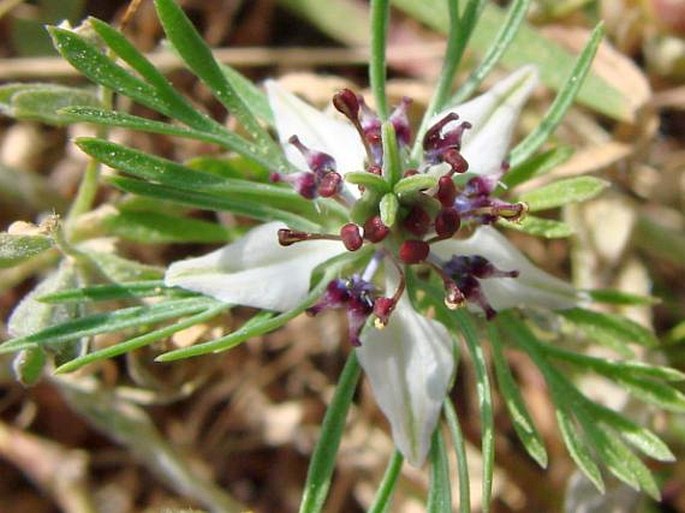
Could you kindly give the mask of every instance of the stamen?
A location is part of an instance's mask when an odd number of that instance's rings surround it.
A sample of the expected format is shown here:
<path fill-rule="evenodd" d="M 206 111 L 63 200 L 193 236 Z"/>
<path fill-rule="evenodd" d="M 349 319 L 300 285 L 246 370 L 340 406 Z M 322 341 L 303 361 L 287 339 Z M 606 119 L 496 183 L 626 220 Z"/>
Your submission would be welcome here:
<path fill-rule="evenodd" d="M 346 223 L 340 230 L 340 237 L 346 249 L 350 251 L 357 251 L 363 244 L 363 240 L 360 231 L 359 226 L 353 223 Z"/>
<path fill-rule="evenodd" d="M 444 239 L 452 237 L 460 228 L 461 222 L 459 214 L 454 207 L 450 207 L 441 209 L 435 219 L 435 229 L 438 239 Z"/>
<path fill-rule="evenodd" d="M 441 156 L 442 160 L 451 166 L 452 173 L 464 173 L 469 169 L 469 165 L 458 149 L 454 148 L 450 148 L 443 152 Z"/>
<path fill-rule="evenodd" d="M 349 89 L 343 89 L 336 94 L 333 99 L 333 104 L 336 109 L 349 119 L 352 124 L 357 131 L 361 139 L 367 155 L 367 160 L 369 164 L 381 165 L 382 148 L 379 151 L 381 122 L 378 118 L 365 104 L 363 98 L 357 95 Z"/>
<path fill-rule="evenodd" d="M 292 135 L 289 139 L 288 142 L 297 148 L 306 160 L 307 165 L 312 172 L 320 179 L 327 173 L 336 171 L 336 163 L 334 158 L 330 155 L 323 152 L 310 149 L 303 144 L 296 135 Z"/>
<path fill-rule="evenodd" d="M 444 207 L 452 207 L 457 195 L 456 187 L 450 175 L 442 175 L 438 181 L 438 188 L 435 196 Z"/>
<path fill-rule="evenodd" d="M 431 223 L 430 215 L 422 208 L 416 205 L 414 205 L 403 220 L 402 225 L 406 230 L 417 237 L 421 237 L 427 233 Z"/>
<path fill-rule="evenodd" d="M 426 131 L 423 142 L 423 147 L 425 151 L 429 151 L 437 149 L 439 144 L 443 141 L 443 137 L 441 133 L 444 126 L 459 119 L 459 116 L 455 113 L 451 112 L 439 121 L 433 125 Z"/>
<path fill-rule="evenodd" d="M 353 122 L 358 121 L 360 107 L 357 95 L 349 89 L 345 88 L 335 94 L 332 101 L 335 108 Z"/>
<path fill-rule="evenodd" d="M 318 194 L 323 197 L 333 197 L 341 191 L 342 187 L 342 178 L 340 174 L 334 171 L 332 171 L 325 174 L 321 179 L 318 188 Z"/>
<path fill-rule="evenodd" d="M 363 225 L 364 238 L 373 243 L 378 243 L 385 239 L 390 232 L 390 228 L 384 224 L 379 216 L 372 216 Z"/>
<path fill-rule="evenodd" d="M 311 240 L 323 240 L 342 241 L 341 237 L 337 235 L 329 234 L 312 233 L 284 228 L 278 230 L 277 233 L 279 244 L 283 246 L 289 246 L 296 243 Z"/>
<path fill-rule="evenodd" d="M 445 290 L 444 304 L 451 310 L 456 310 L 456 309 L 464 306 L 466 298 L 455 282 L 447 272 L 440 266 L 432 262 L 427 262 L 431 267 L 440 277 L 443 281 L 443 285 Z"/>
<path fill-rule="evenodd" d="M 394 109 L 389 118 L 390 121 L 395 131 L 398 143 L 400 147 L 409 145 L 411 138 L 411 127 L 408 115 L 408 108 L 412 101 L 411 99 L 405 96 L 402 99 L 400 104 Z"/>
<path fill-rule="evenodd" d="M 399 273 L 400 281 L 397 289 L 391 298 L 381 297 L 377 298 L 374 304 L 373 312 L 376 317 L 374 321 L 374 326 L 378 329 L 383 329 L 388 324 L 390 316 L 396 307 L 405 289 L 406 283 L 404 274 L 399 266 L 395 263 Z"/>
<path fill-rule="evenodd" d="M 402 243 L 398 252 L 400 260 L 406 264 L 417 264 L 425 261 L 428 256 L 431 248 L 427 242 L 420 240 L 407 240 Z"/>

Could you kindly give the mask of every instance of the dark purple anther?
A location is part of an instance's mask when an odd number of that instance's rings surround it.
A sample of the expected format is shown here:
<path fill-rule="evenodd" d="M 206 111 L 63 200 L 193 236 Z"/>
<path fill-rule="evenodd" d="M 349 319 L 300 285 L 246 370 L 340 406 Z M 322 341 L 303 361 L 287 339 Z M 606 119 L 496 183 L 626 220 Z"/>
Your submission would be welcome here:
<path fill-rule="evenodd" d="M 363 230 L 364 238 L 373 243 L 378 243 L 385 239 L 390 232 L 390 228 L 384 224 L 379 216 L 373 216 L 364 223 Z"/>
<path fill-rule="evenodd" d="M 347 117 L 351 121 L 354 123 L 358 123 L 360 107 L 359 100 L 356 94 L 349 89 L 345 88 L 336 93 L 333 98 L 333 104 L 337 110 Z"/>
<path fill-rule="evenodd" d="M 291 175 L 287 175 L 281 179 L 290 183 L 295 191 L 306 199 L 314 199 L 317 195 L 317 179 L 313 172 L 299 172 Z"/>
<path fill-rule="evenodd" d="M 478 255 L 470 256 L 454 256 L 442 267 L 445 274 L 454 279 L 457 286 L 467 300 L 480 306 L 485 313 L 487 319 L 492 319 L 496 314 L 496 312 L 489 303 L 483 292 L 479 280 L 493 278 L 516 278 L 519 274 L 518 270 L 508 271 L 503 271 L 496 268 L 490 261 L 483 257 Z"/>
<path fill-rule="evenodd" d="M 431 248 L 427 242 L 420 240 L 407 240 L 402 243 L 399 249 L 399 257 L 402 262 L 406 264 L 417 264 L 423 262 L 427 258 Z"/>
<path fill-rule="evenodd" d="M 277 234 L 279 244 L 283 246 L 288 246 L 300 242 L 311 239 L 311 234 L 306 232 L 296 230 L 286 229 L 278 229 Z"/>
<path fill-rule="evenodd" d="M 435 222 L 435 229 L 437 236 L 441 239 L 451 238 L 459 229 L 461 224 L 460 217 L 456 209 L 452 207 L 448 207 L 441 210 L 436 217 Z"/>
<path fill-rule="evenodd" d="M 363 245 L 363 240 L 361 235 L 359 226 L 353 223 L 346 223 L 340 230 L 340 237 L 346 249 L 350 251 L 356 251 Z"/>
<path fill-rule="evenodd" d="M 408 116 L 408 108 L 411 103 L 411 99 L 407 97 L 403 97 L 400 104 L 393 111 L 389 118 L 390 123 L 393 125 L 396 135 L 397 141 L 401 147 L 408 146 L 411 140 L 411 128 Z"/>
<path fill-rule="evenodd" d="M 414 205 L 402 222 L 403 228 L 415 236 L 420 237 L 426 234 L 431 224 L 431 219 L 428 213 L 422 208 L 420 206 Z"/>
<path fill-rule="evenodd" d="M 326 153 L 310 149 L 303 144 L 295 134 L 288 139 L 289 143 L 296 147 L 304 157 L 308 167 L 320 180 L 326 173 L 336 171 L 336 163 L 333 157 Z"/>
<path fill-rule="evenodd" d="M 327 286 L 326 290 L 320 300 L 313 306 L 306 310 L 309 315 L 316 315 L 322 311 L 328 309 L 340 308 L 348 302 L 350 297 L 350 292 L 346 281 L 341 279 L 337 279 L 330 282 Z"/>
<path fill-rule="evenodd" d="M 424 136 L 423 143 L 423 147 L 425 151 L 430 151 L 438 149 L 444 141 L 442 134 L 443 127 L 449 123 L 458 120 L 459 116 L 455 113 L 449 113 L 439 121 L 430 127 L 429 127 Z"/>
<path fill-rule="evenodd" d="M 453 206 L 457 193 L 456 187 L 450 175 L 443 175 L 438 181 L 438 189 L 435 196 L 445 208 Z"/>
<path fill-rule="evenodd" d="M 323 296 L 317 304 L 307 310 L 308 314 L 315 315 L 326 309 L 346 308 L 347 312 L 349 340 L 352 345 L 360 346 L 360 333 L 368 318 L 374 309 L 374 288 L 370 283 L 355 275 L 347 280 L 337 279 L 329 283 Z"/>
<path fill-rule="evenodd" d="M 469 169 L 469 164 L 461 154 L 459 150 L 455 148 L 449 148 L 444 151 L 441 157 L 443 162 L 447 163 L 451 168 L 451 172 L 460 174 L 464 173 Z"/>
<path fill-rule="evenodd" d="M 325 174 L 321 179 L 319 183 L 318 190 L 318 194 L 323 197 L 330 197 L 334 196 L 339 193 L 342 187 L 342 178 L 340 174 L 336 172 L 332 171 Z"/>

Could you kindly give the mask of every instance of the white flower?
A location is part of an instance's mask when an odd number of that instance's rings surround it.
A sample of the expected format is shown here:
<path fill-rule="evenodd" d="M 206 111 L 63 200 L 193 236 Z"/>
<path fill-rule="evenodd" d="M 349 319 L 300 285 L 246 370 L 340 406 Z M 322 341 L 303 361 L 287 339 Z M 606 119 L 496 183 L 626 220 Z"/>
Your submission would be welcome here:
<path fill-rule="evenodd" d="M 436 115 L 423 144 L 425 159 L 419 170 L 440 176 L 442 185 L 431 193 L 442 205 L 442 210 L 424 226 L 427 214 L 411 204 L 402 205 L 401 218 L 391 227 L 384 226 L 374 210 L 361 226 L 349 222 L 336 234 L 306 234 L 288 230 L 281 223 L 271 223 L 252 229 L 242 239 L 207 255 L 173 263 L 166 273 L 165 284 L 203 293 L 225 302 L 283 312 L 301 306 L 308 294 L 313 269 L 347 249 L 354 252 L 363 244 L 375 244 L 377 249 L 365 271 L 330 282 L 320 301 L 309 310 L 311 314 L 330 307 L 347 308 L 351 339 L 382 411 L 390 423 L 395 444 L 411 464 L 420 465 L 425 461 L 441 409 L 453 377 L 455 342 L 446 327 L 416 311 L 404 291 L 403 265 L 426 263 L 441 275 L 446 285 L 446 299 L 476 302 L 490 317 L 494 310 L 515 307 L 566 308 L 575 305 L 576 297 L 572 287 L 534 267 L 525 257 L 492 228 L 483 225 L 467 240 L 450 239 L 459 227 L 459 219 L 478 224 L 490 222 L 504 211 L 516 207 L 490 196 L 490 188 L 497 181 L 520 110 L 538 81 L 535 69 L 528 66 L 509 76 L 484 95 Z M 351 208 L 360 195 L 358 188 L 340 181 L 347 173 L 375 166 L 379 172 L 383 157 L 380 143 L 380 121 L 352 91 L 345 91 L 338 94 L 336 107 L 348 117 L 349 123 L 315 109 L 269 80 L 265 86 L 283 151 L 298 172 L 277 179 L 291 183 L 297 192 L 310 199 L 333 196 Z M 408 145 L 410 129 L 404 102 L 390 118 L 401 145 Z M 452 177 L 462 163 L 465 156 L 475 181 L 457 198 Z M 385 272 L 385 298 L 380 295 L 371 281 L 379 268 Z M 382 330 L 366 325 L 372 315 L 385 326 Z M 382 240 L 392 231 L 394 243 L 385 245 Z M 285 247 L 279 243 L 279 230 L 289 241 Z M 446 240 L 435 243 L 433 231 Z"/>
<path fill-rule="evenodd" d="M 454 341 L 443 325 L 420 314 L 413 307 L 405 294 L 400 300 L 386 327 L 382 330 L 368 329 L 362 333 L 362 344 L 356 351 L 372 387 L 377 402 L 390 423 L 395 444 L 408 461 L 415 466 L 423 465 L 430 446 L 431 436 L 437 424 L 442 407 L 454 374 L 454 356 L 456 349 Z M 398 285 L 391 275 L 385 288 L 393 289 Z"/>
<path fill-rule="evenodd" d="M 489 226 L 480 226 L 469 239 L 461 240 L 451 239 L 434 243 L 430 251 L 446 261 L 453 255 L 479 255 L 484 257 L 502 271 L 518 271 L 518 277 L 493 277 L 480 280 L 480 285 L 490 305 L 497 311 L 515 307 L 537 307 L 545 309 L 567 309 L 578 305 L 579 298 L 577 292 L 572 286 L 534 266 L 518 249 L 496 230 Z"/>
<path fill-rule="evenodd" d="M 279 245 L 277 231 L 286 226 L 281 223 L 269 223 L 252 229 L 238 241 L 203 256 L 174 262 L 167 270 L 164 281 L 167 286 L 176 286 L 213 297 L 223 302 L 277 311 L 286 311 L 294 308 L 303 301 L 309 289 L 311 273 L 316 266 L 342 252 L 344 248 L 339 242 L 325 241 L 312 241 L 286 247 Z"/>

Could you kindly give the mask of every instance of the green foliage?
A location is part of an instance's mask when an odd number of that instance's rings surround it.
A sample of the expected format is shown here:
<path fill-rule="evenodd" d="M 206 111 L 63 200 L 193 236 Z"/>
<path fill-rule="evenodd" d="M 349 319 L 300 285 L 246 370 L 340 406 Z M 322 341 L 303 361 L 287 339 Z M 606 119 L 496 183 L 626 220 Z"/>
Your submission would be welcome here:
<path fill-rule="evenodd" d="M 10 267 L 29 259 L 53 247 L 54 243 L 50 237 L 42 235 L 20 235 L 16 234 L 0 233 L 0 268 Z"/>
<path fill-rule="evenodd" d="M 527 204 L 530 211 L 532 212 L 549 209 L 565 205 L 569 203 L 585 201 L 594 197 L 601 193 L 609 184 L 607 181 L 588 176 L 581 176 L 557 181 L 528 192 L 520 196 L 519 199 Z"/>
<path fill-rule="evenodd" d="M 92 92 L 81 88 L 69 87 L 47 83 L 13 83 L 0 86 L 0 113 L 18 119 L 34 120 L 53 125 L 61 125 L 71 121 L 62 117 L 60 113 L 62 109 L 76 106 L 95 107 L 99 106 L 100 102 Z"/>

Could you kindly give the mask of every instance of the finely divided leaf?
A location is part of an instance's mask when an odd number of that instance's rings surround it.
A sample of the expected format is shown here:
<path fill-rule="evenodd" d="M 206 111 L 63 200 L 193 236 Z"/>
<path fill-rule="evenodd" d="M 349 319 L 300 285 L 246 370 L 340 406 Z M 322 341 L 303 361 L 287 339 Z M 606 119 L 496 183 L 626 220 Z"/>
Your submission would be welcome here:
<path fill-rule="evenodd" d="M 609 186 L 609 182 L 594 177 L 586 176 L 581 176 L 557 181 L 535 189 L 520 196 L 519 199 L 527 204 L 530 211 L 535 211 L 544 210 L 561 206 L 574 202 L 581 202 L 592 198 L 596 196 Z"/>

